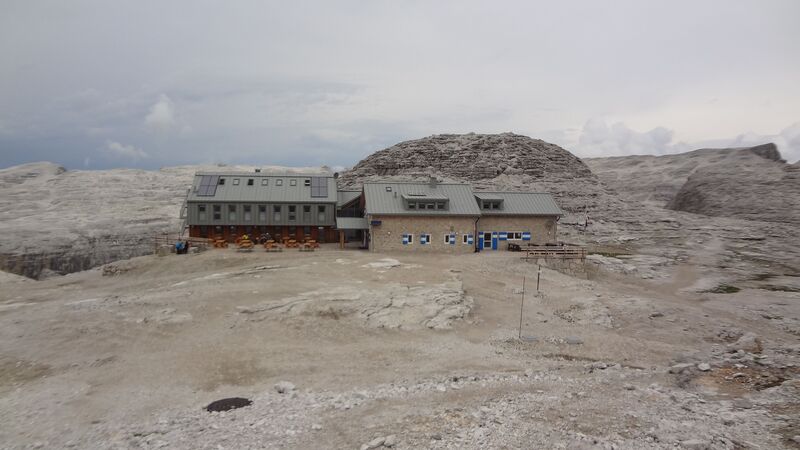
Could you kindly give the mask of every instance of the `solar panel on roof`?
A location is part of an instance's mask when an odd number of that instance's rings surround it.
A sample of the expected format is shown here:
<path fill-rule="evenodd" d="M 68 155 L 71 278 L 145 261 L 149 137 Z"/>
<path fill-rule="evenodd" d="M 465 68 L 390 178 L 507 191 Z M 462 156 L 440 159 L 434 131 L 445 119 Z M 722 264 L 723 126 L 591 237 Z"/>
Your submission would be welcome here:
<path fill-rule="evenodd" d="M 311 198 L 323 198 L 328 196 L 328 192 L 327 179 L 323 177 L 311 177 Z"/>
<path fill-rule="evenodd" d="M 215 196 L 217 186 L 220 176 L 202 175 L 201 179 L 197 194 L 199 196 Z"/>

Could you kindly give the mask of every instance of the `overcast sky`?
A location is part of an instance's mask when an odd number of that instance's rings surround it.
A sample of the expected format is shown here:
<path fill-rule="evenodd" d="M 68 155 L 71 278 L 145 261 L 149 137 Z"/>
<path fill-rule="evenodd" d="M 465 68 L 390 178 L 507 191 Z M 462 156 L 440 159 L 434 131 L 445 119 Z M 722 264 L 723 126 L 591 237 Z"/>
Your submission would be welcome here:
<path fill-rule="evenodd" d="M 280 1 L 4 1 L 0 28 L 0 167 L 47 159 L 73 168 L 143 167 L 214 162 L 295 165 L 351 165 L 370 153 L 400 141 L 442 133 L 490 133 L 510 131 L 555 142 L 580 156 L 678 152 L 706 146 L 746 145 L 774 141 L 789 161 L 800 159 L 800 1 L 534 1 Z"/>

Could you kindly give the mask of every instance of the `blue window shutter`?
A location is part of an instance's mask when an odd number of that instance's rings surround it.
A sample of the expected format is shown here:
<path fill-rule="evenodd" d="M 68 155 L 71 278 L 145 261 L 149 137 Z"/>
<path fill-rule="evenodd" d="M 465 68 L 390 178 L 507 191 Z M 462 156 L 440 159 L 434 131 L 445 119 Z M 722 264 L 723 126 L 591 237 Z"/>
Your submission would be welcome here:
<path fill-rule="evenodd" d="M 456 235 L 451 233 L 450 236 L 450 243 L 451 245 L 455 245 Z"/>
<path fill-rule="evenodd" d="M 522 235 L 522 240 L 529 241 L 531 240 L 531 233 L 529 232 L 523 232 Z"/>
<path fill-rule="evenodd" d="M 408 243 L 408 235 L 403 233 L 402 240 L 403 245 L 407 245 Z"/>
<path fill-rule="evenodd" d="M 507 240 L 507 233 L 505 232 L 500 232 L 498 238 L 501 240 Z"/>
<path fill-rule="evenodd" d="M 469 244 L 473 244 L 473 235 L 471 234 L 469 234 L 467 238 L 467 243 Z"/>

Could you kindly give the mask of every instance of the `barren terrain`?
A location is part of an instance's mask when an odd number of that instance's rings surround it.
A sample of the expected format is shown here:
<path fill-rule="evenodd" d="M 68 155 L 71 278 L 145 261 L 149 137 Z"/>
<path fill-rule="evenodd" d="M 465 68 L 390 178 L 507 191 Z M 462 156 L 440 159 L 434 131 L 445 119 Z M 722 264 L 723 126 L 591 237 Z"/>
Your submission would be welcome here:
<path fill-rule="evenodd" d="M 800 308 L 795 292 L 745 288 L 735 293 L 698 292 L 703 280 L 693 261 L 670 266 L 651 265 L 655 280 L 610 269 L 632 262 L 596 255 L 587 262 L 542 269 L 540 294 L 536 292 L 536 265 L 508 252 L 464 256 L 379 254 L 326 247 L 316 252 L 240 253 L 228 248 L 187 255 L 145 256 L 88 271 L 40 281 L 4 277 L 0 305 L 0 441 L 8 448 L 381 448 L 710 448 L 795 448 L 799 414 Z M 211 414 L 203 407 L 226 396 L 252 399 L 252 406 Z M 526 288 L 521 341 L 517 337 L 524 276 Z"/>

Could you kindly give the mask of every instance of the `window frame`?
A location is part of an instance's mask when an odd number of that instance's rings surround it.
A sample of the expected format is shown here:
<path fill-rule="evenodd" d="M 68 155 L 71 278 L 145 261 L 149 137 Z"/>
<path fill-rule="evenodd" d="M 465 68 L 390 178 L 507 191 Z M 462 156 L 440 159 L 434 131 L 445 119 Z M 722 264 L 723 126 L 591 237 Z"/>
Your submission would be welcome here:
<path fill-rule="evenodd" d="M 238 178 L 234 178 L 232 183 L 234 186 L 238 186 L 240 183 L 240 179 Z"/>
<path fill-rule="evenodd" d="M 254 186 L 254 180 L 253 178 L 249 178 L 247 182 L 247 185 L 250 186 Z"/>
<path fill-rule="evenodd" d="M 412 233 L 406 233 L 408 245 L 409 245 L 413 244 L 414 234 Z"/>
<path fill-rule="evenodd" d="M 468 238 L 469 238 L 469 234 L 463 234 L 462 237 L 462 243 L 468 245 L 469 245 Z"/>
<path fill-rule="evenodd" d="M 206 221 L 207 219 L 207 208 L 206 204 L 198 204 L 197 206 L 198 220 L 201 221 Z"/>
<path fill-rule="evenodd" d="M 451 233 L 445 233 L 444 236 L 444 244 L 449 245 L 450 245 L 450 241 Z"/>
<path fill-rule="evenodd" d="M 273 222 L 281 222 L 282 220 L 282 206 L 280 205 L 273 205 Z"/>
<path fill-rule="evenodd" d="M 263 178 L 261 182 L 261 186 L 268 186 L 269 182 L 268 184 L 269 179 L 267 178 Z"/>
<path fill-rule="evenodd" d="M 268 218 L 267 213 L 267 205 L 263 204 L 259 204 L 261 205 L 258 205 L 258 221 L 262 223 L 266 223 Z"/>
<path fill-rule="evenodd" d="M 290 186 L 296 186 L 297 184 L 297 180 L 295 179 L 290 179 Z"/>
<path fill-rule="evenodd" d="M 212 205 L 212 215 L 213 221 L 221 221 L 222 219 L 222 209 L 221 204 L 216 204 Z"/>
<path fill-rule="evenodd" d="M 327 219 L 327 210 L 326 205 L 317 205 L 317 222 L 325 222 Z"/>
<path fill-rule="evenodd" d="M 420 236 L 420 244 L 423 245 L 429 245 L 432 243 L 431 240 L 431 234 L 429 233 L 421 233 Z M 424 237 L 425 241 L 424 244 L 422 241 Z"/>
<path fill-rule="evenodd" d="M 276 179 L 275 184 L 277 186 L 282 186 L 283 184 L 283 180 L 281 179 Z"/>
<path fill-rule="evenodd" d="M 237 205 L 233 205 L 229 204 L 227 209 L 228 215 L 227 214 L 228 220 L 229 222 L 233 222 L 237 220 Z"/>
<path fill-rule="evenodd" d="M 287 218 L 288 222 L 296 222 L 297 220 L 297 210 L 296 205 L 288 205 Z"/>
<path fill-rule="evenodd" d="M 243 205 L 243 221 L 248 222 L 252 221 L 252 205 Z"/>

